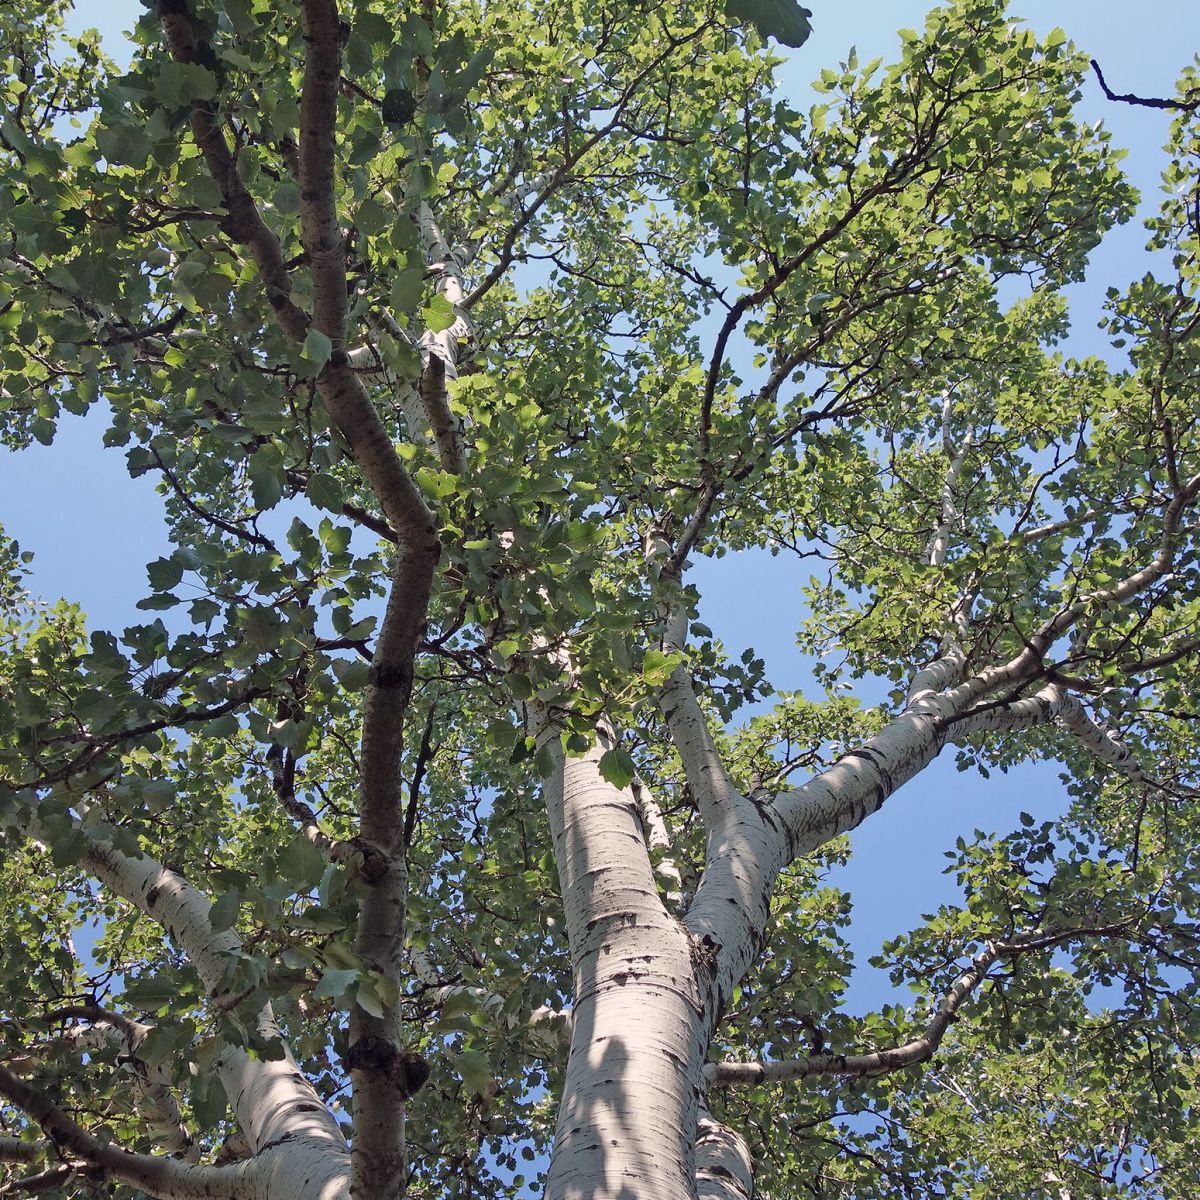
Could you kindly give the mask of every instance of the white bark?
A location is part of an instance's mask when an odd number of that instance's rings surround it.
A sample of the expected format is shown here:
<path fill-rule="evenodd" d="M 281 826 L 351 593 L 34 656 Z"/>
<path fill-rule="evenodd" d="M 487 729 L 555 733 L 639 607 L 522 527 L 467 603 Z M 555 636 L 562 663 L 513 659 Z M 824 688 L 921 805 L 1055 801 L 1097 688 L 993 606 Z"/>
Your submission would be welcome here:
<path fill-rule="evenodd" d="M 648 849 L 660 855 L 656 870 L 662 888 L 663 898 L 672 911 L 676 911 L 683 903 L 683 880 L 677 864 L 671 853 L 672 840 L 660 807 L 644 781 L 635 777 L 631 786 Z"/>
<path fill-rule="evenodd" d="M 226 968 L 241 945 L 234 930 L 214 931 L 209 920 L 210 902 L 184 879 L 147 856 L 133 859 L 103 842 L 95 842 L 84 856 L 83 865 L 104 884 L 161 924 L 193 963 L 210 997 L 218 1001 L 227 993 Z M 281 1141 L 309 1141 L 344 1155 L 346 1143 L 334 1119 L 297 1067 L 289 1051 L 282 1060 L 270 1062 L 254 1058 L 232 1046 L 222 1053 L 218 1070 L 232 1109 L 255 1154 Z M 271 1008 L 267 1004 L 257 1017 L 258 1034 L 270 1040 L 280 1036 Z"/>
<path fill-rule="evenodd" d="M 668 913 L 658 893 L 633 796 L 610 785 L 600 776 L 598 763 L 610 740 L 602 731 L 599 744 L 581 758 L 566 758 L 552 729 L 542 737 L 557 761 L 546 791 L 574 969 L 574 999 L 572 1040 L 546 1190 L 546 1200 L 695 1200 L 694 1143 L 697 1126 L 697 1083 L 708 1038 L 703 978 L 707 954 Z"/>
<path fill-rule="evenodd" d="M 696 1200 L 750 1200 L 753 1194 L 753 1163 L 746 1140 L 733 1129 L 717 1121 L 705 1106 L 700 1111 L 696 1143 Z"/>
<path fill-rule="evenodd" d="M 1067 698 L 1059 685 L 1049 684 L 1032 696 L 1001 705 L 983 706 L 978 712 L 968 711 L 952 723 L 952 736 L 957 740 L 972 734 L 992 732 L 1014 732 L 1050 723 L 1061 714 Z"/>
<path fill-rule="evenodd" d="M 425 331 L 420 341 L 425 354 L 436 353 L 446 364 L 448 378 L 456 378 L 459 363 L 464 351 L 468 352 L 473 348 L 474 332 L 470 320 L 462 306 L 465 299 L 462 268 L 453 250 L 445 239 L 429 205 L 423 202 L 419 210 L 419 223 L 430 271 L 434 274 L 436 291 L 454 308 L 456 317 L 454 324 L 442 332 Z"/>
<path fill-rule="evenodd" d="M 1000 705 L 981 706 L 978 712 L 969 710 L 951 725 L 953 741 L 971 734 L 994 732 L 1015 732 L 1056 722 L 1069 731 L 1089 754 L 1102 763 L 1138 783 L 1161 789 L 1163 783 L 1144 769 L 1115 732 L 1093 721 L 1078 698 L 1065 692 L 1058 684 L 1048 684 L 1032 696 Z"/>
<path fill-rule="evenodd" d="M 418 444 L 425 441 L 426 416 L 423 401 L 415 383 L 398 375 L 389 367 L 376 346 L 369 344 L 353 351 L 350 356 L 351 365 L 363 371 L 365 378 L 386 388 L 392 395 L 393 402 L 402 413 L 409 439 Z M 383 334 L 402 344 L 415 347 L 410 337 L 391 315 L 372 311 L 367 318 L 368 325 L 377 336 Z"/>
<path fill-rule="evenodd" d="M 940 517 L 926 550 L 926 560 L 932 566 L 939 567 L 945 564 L 951 531 L 961 517 L 956 488 L 975 432 L 969 429 L 957 448 L 953 445 L 950 432 L 950 421 L 952 413 L 952 399 L 948 394 L 943 403 L 942 429 L 944 449 L 949 461 L 942 488 Z"/>
<path fill-rule="evenodd" d="M 1060 720 L 1094 758 L 1137 782 L 1153 786 L 1162 785 L 1138 764 L 1131 751 L 1121 740 L 1117 733 L 1093 721 L 1080 701 L 1075 696 L 1065 696 L 1058 716 Z"/>
<path fill-rule="evenodd" d="M 198 1161 L 198 1152 L 187 1130 L 174 1090 L 171 1070 L 166 1064 L 145 1062 L 138 1054 L 139 1048 L 152 1031 L 152 1027 L 131 1019 L 98 1012 L 90 1024 L 77 1024 L 64 1031 L 64 1039 L 74 1046 L 96 1048 L 115 1044 L 122 1048 L 121 1069 L 133 1079 L 134 1107 L 142 1113 L 151 1132 L 166 1153 L 193 1162 Z"/>
<path fill-rule="evenodd" d="M 147 1159 L 149 1175 L 138 1184 L 151 1194 L 177 1200 L 184 1197 L 228 1195 L 263 1200 L 344 1200 L 349 1186 L 349 1164 L 345 1141 L 336 1122 L 289 1055 L 277 1063 L 257 1059 L 232 1046 L 223 1052 L 216 1067 L 237 1121 L 255 1157 L 239 1165 L 235 1175 L 166 1158 Z M 220 1000 L 228 957 L 239 949 L 236 933 L 211 929 L 208 900 L 184 879 L 147 856 L 133 858 L 99 839 L 93 839 L 81 863 L 105 886 L 160 923 L 195 966 L 212 998 Z M 258 1016 L 258 1032 L 267 1039 L 279 1035 L 269 1005 Z"/>
<path fill-rule="evenodd" d="M 706 717 L 696 696 L 691 675 L 686 663 L 681 663 L 672 673 L 661 693 L 660 702 L 674 745 L 682 763 L 688 783 L 709 832 L 719 825 L 737 805 L 739 798 L 711 735 Z M 687 618 L 678 605 L 665 615 L 663 645 L 669 652 L 682 652 L 686 640 Z"/>

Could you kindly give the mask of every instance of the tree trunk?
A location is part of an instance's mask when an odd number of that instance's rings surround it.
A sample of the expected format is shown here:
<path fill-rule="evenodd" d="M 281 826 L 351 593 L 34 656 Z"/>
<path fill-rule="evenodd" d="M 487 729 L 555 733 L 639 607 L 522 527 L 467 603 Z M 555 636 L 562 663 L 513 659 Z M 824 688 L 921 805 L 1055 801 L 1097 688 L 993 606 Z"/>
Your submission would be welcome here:
<path fill-rule="evenodd" d="M 574 970 L 574 1005 L 572 1039 L 546 1191 L 546 1200 L 696 1200 L 695 1147 L 700 1076 L 707 1039 L 704 996 L 705 951 L 666 909 L 658 894 L 632 791 L 617 789 L 600 776 L 598 760 L 613 740 L 601 730 L 599 744 L 580 759 L 564 759 L 556 735 L 549 744 L 559 759 L 547 795 Z"/>

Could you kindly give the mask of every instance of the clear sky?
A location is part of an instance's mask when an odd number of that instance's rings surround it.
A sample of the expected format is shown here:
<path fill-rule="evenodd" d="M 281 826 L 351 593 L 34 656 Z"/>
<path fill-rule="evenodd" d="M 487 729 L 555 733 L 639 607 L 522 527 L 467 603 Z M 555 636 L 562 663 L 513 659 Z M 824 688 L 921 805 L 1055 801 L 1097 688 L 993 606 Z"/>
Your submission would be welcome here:
<path fill-rule="evenodd" d="M 36 555 L 32 587 L 46 599 L 64 595 L 83 604 L 93 628 L 122 628 L 140 618 L 133 605 L 146 593 L 145 563 L 168 551 L 161 515 L 162 507 L 151 478 L 129 479 L 121 450 L 101 450 L 100 441 L 107 420 L 98 407 L 88 418 L 66 418 L 54 446 L 0 456 L 0 524 Z M 946 756 L 911 783 L 853 835 L 854 861 L 834 877 L 856 899 L 852 941 L 861 968 L 884 939 L 911 927 L 923 913 L 952 898 L 942 852 L 974 829 L 1008 831 L 1022 808 L 1044 819 L 1059 813 L 1064 797 L 1053 767 L 1027 767 L 989 781 L 956 772 Z M 1195 0 L 1052 0 L 1017 0 L 1012 7 L 1042 33 L 1058 25 L 1101 63 L 1111 87 L 1117 91 L 1169 96 L 1179 70 L 1200 50 L 1200 3 Z M 800 589 L 810 571 L 808 564 L 751 553 L 698 563 L 694 573 L 704 598 L 701 616 L 736 653 L 753 641 L 778 689 L 802 689 L 809 683 L 807 664 L 795 646 L 795 631 L 804 614 Z M 894 56 L 896 28 L 921 26 L 929 0 L 804 0 L 813 11 L 813 35 L 784 71 L 784 85 L 796 103 L 808 105 L 808 81 L 856 45 L 861 59 Z M 1095 328 L 1105 287 L 1121 286 L 1147 269 L 1142 228 L 1135 224 L 1116 231 L 1094 255 L 1088 281 L 1071 290 L 1073 334 L 1067 350 L 1076 354 L 1103 353 L 1108 349 Z M 1117 144 L 1127 148 L 1126 171 L 1142 192 L 1144 210 L 1156 200 L 1168 114 L 1109 103 L 1091 80 L 1080 109 L 1085 120 L 1103 117 Z M 142 10 L 137 0 L 77 0 L 74 27 L 96 26 L 104 33 L 107 51 L 121 62 L 128 57 L 121 36 Z M 883 974 L 862 968 L 856 976 L 848 1004 L 853 1011 L 909 996 L 892 996 Z"/>

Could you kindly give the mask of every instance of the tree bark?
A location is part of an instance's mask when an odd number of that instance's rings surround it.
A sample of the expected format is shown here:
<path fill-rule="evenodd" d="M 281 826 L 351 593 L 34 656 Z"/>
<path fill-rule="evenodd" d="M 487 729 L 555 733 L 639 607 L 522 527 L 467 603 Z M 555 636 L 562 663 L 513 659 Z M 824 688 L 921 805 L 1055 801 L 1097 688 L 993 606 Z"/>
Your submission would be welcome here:
<path fill-rule="evenodd" d="M 548 743 L 559 761 L 546 790 L 574 970 L 572 1039 L 546 1191 L 546 1200 L 694 1200 L 698 1081 L 708 1038 L 702 975 L 707 968 L 705 951 L 666 910 L 656 885 L 632 792 L 616 788 L 601 777 L 598 761 L 613 739 L 603 730 L 597 745 L 581 758 L 565 759 L 555 735 Z"/>

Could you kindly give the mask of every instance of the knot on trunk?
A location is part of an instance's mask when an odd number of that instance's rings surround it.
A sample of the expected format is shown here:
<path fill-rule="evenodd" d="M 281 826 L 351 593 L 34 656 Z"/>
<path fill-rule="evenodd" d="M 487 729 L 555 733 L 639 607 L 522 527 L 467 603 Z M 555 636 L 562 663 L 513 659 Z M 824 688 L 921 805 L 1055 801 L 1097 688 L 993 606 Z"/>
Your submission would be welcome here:
<path fill-rule="evenodd" d="M 375 886 L 381 883 L 387 875 L 392 865 L 392 858 L 382 849 L 361 837 L 353 837 L 348 843 L 359 856 L 358 874 L 363 881 L 370 886 Z"/>
<path fill-rule="evenodd" d="M 371 665 L 368 676 L 370 684 L 379 689 L 398 689 L 404 687 L 410 682 L 412 676 L 411 665 L 395 663 L 376 662 Z"/>
<path fill-rule="evenodd" d="M 350 1046 L 344 1060 L 347 1070 L 364 1072 L 383 1077 L 395 1088 L 401 1100 L 409 1098 L 423 1087 L 430 1075 L 430 1065 L 420 1055 L 397 1046 L 388 1039 L 365 1033 Z"/>
<path fill-rule="evenodd" d="M 692 964 L 698 978 L 711 980 L 715 975 L 718 962 L 718 956 L 721 946 L 711 935 L 706 933 L 703 937 L 698 938 L 693 935 L 689 936 Z"/>

